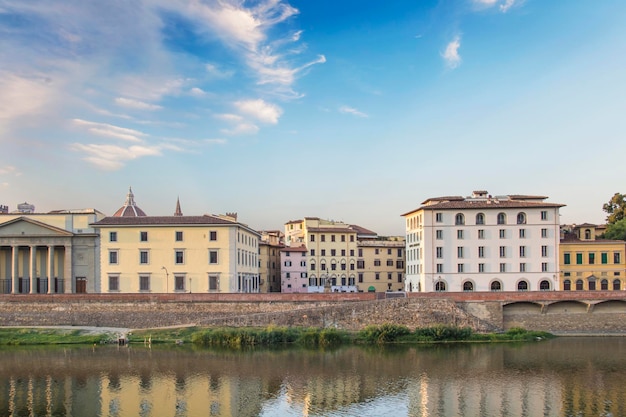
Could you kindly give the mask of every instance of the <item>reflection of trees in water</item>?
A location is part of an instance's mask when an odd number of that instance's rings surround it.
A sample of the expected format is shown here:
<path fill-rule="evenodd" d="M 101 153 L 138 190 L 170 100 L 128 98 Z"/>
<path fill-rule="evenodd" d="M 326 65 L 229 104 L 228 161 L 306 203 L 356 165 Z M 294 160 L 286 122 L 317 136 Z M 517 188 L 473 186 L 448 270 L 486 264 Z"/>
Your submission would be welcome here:
<path fill-rule="evenodd" d="M 528 344 L 476 344 L 385 347 L 349 347 L 335 350 L 315 351 L 296 349 L 250 351 L 211 351 L 185 347 L 136 347 L 124 348 L 110 347 L 58 349 L 3 349 L 0 364 L 0 415 L 27 413 L 37 415 L 72 415 L 73 410 L 92 410 L 94 415 L 156 415 L 165 408 L 180 415 L 199 408 L 215 415 L 258 415 L 267 401 L 286 401 L 290 406 L 318 414 L 405 394 L 410 416 L 433 414 L 442 415 L 536 415 L 600 415 L 605 414 L 624 415 L 626 376 L 620 371 L 624 368 L 626 341 L 618 338 L 606 339 L 564 339 Z"/>

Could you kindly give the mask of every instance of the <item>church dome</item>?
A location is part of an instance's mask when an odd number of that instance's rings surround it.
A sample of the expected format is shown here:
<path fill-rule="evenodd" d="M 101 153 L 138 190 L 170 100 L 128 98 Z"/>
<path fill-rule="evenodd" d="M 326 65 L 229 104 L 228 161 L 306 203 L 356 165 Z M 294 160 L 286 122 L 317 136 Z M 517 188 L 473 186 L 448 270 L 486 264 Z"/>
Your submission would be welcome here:
<path fill-rule="evenodd" d="M 131 188 L 129 186 L 129 191 L 127 195 L 126 200 L 124 204 L 121 208 L 116 211 L 113 217 L 145 217 L 146 215 L 144 211 L 137 206 L 134 200 L 134 195 Z"/>

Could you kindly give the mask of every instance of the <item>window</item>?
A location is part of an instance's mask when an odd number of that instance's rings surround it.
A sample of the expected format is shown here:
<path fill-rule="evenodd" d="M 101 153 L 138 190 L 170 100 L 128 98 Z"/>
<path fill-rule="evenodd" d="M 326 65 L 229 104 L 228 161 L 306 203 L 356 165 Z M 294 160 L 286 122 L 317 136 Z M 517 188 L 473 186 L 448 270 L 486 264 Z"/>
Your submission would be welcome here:
<path fill-rule="evenodd" d="M 358 257 L 363 257 L 363 249 L 358 249 Z"/>
<path fill-rule="evenodd" d="M 548 220 L 548 211 L 541 211 L 541 220 Z"/>
<path fill-rule="evenodd" d="M 175 281 L 175 291 L 184 291 L 185 289 L 185 276 L 183 275 L 175 275 L 174 279 Z"/>
<path fill-rule="evenodd" d="M 209 264 L 217 264 L 218 262 L 218 251 L 216 250 L 210 250 L 209 253 Z"/>
<path fill-rule="evenodd" d="M 506 264 L 504 263 L 500 263 L 499 266 L 500 272 L 506 272 Z"/>
<path fill-rule="evenodd" d="M 479 229 L 478 232 L 478 239 L 484 239 L 485 237 L 485 230 L 483 229 Z"/>
<path fill-rule="evenodd" d="M 149 291 L 150 289 L 150 277 L 146 275 L 143 275 L 139 277 L 139 281 L 140 291 Z"/>
<path fill-rule="evenodd" d="M 602 279 L 601 282 L 601 290 L 605 291 L 608 290 L 608 280 L 606 279 Z"/>
<path fill-rule="evenodd" d="M 111 275 L 107 278 L 109 278 L 109 291 L 119 291 L 119 276 L 115 275 Z"/>
<path fill-rule="evenodd" d="M 375 250 L 375 254 L 378 255 L 380 253 L 380 249 L 376 248 Z"/>
<path fill-rule="evenodd" d="M 586 240 L 590 240 L 591 238 L 591 231 L 590 229 L 586 229 L 585 232 L 585 238 Z"/>
<path fill-rule="evenodd" d="M 117 240 L 117 232 L 113 232 L 113 231 L 109 233 L 109 238 L 110 242 L 116 242 Z"/>
<path fill-rule="evenodd" d="M 523 280 L 519 282 L 517 286 L 518 291 L 527 291 L 529 290 L 529 286 L 527 281 Z"/>
<path fill-rule="evenodd" d="M 526 236 L 525 229 L 519 229 L 519 238 L 525 238 Z"/>
<path fill-rule="evenodd" d="M 582 291 L 583 289 L 583 285 L 584 285 L 582 280 L 580 279 L 579 278 L 576 282 L 576 290 L 578 291 Z"/>
<path fill-rule="evenodd" d="M 148 251 L 144 250 L 141 250 L 140 253 L 140 264 L 148 264 Z"/>
<path fill-rule="evenodd" d="M 350 242 L 354 242 L 354 235 L 350 235 Z"/>
<path fill-rule="evenodd" d="M 401 273 L 397 273 L 397 282 L 401 283 L 402 281 L 403 283 L 403 274 Z"/>
<path fill-rule="evenodd" d="M 547 257 L 548 255 L 548 246 L 544 245 L 542 245 L 541 250 L 541 256 L 543 257 Z"/>
<path fill-rule="evenodd" d="M 478 213 L 476 216 L 476 224 L 479 225 L 483 225 L 485 217 L 483 213 Z"/>
<path fill-rule="evenodd" d="M 443 239 L 443 230 L 436 230 L 436 239 Z"/>
<path fill-rule="evenodd" d="M 311 242 L 315 242 L 315 235 L 313 234 L 310 235 L 310 240 Z"/>
<path fill-rule="evenodd" d="M 526 255 L 526 247 L 524 246 L 520 246 L 519 249 L 519 256 L 521 257 L 525 257 Z"/>
<path fill-rule="evenodd" d="M 109 264 L 118 264 L 118 251 L 116 250 L 113 250 L 109 251 Z"/>
<path fill-rule="evenodd" d="M 526 272 L 526 263 L 520 263 L 519 266 L 519 271 L 522 272 Z"/>
<path fill-rule="evenodd" d="M 307 278 L 307 273 L 305 272 L 301 272 L 300 274 L 300 278 Z"/>
<path fill-rule="evenodd" d="M 335 242 L 335 236 L 333 233 L 331 236 L 331 242 Z"/>
<path fill-rule="evenodd" d="M 490 290 L 493 291 L 500 291 L 502 290 L 502 286 L 501 282 L 497 281 L 493 281 L 490 286 Z"/>
<path fill-rule="evenodd" d="M 546 262 L 544 262 L 540 265 L 542 265 L 542 272 L 548 272 L 548 263 Z"/>
<path fill-rule="evenodd" d="M 324 271 L 326 270 L 326 265 L 325 263 L 321 263 L 321 270 Z"/>
<path fill-rule="evenodd" d="M 443 247 L 436 247 L 436 257 L 439 258 L 443 258 Z"/>
<path fill-rule="evenodd" d="M 404 269 L 404 261 L 402 260 L 397 260 L 396 263 L 396 268 L 399 269 Z"/>
<path fill-rule="evenodd" d="M 379 273 L 375 273 L 375 280 L 379 280 L 380 279 L 380 275 Z"/>
<path fill-rule="evenodd" d="M 436 213 L 435 216 L 435 221 L 438 222 L 443 222 L 443 214 L 441 213 Z"/>
<path fill-rule="evenodd" d="M 326 251 L 325 249 L 321 249 L 321 256 L 326 256 Z"/>
<path fill-rule="evenodd" d="M 567 279 L 563 281 L 564 291 L 570 291 L 571 289 L 571 280 Z"/>
<path fill-rule="evenodd" d="M 608 264 L 608 253 L 604 252 L 602 253 L 601 254 L 601 263 L 604 264 Z"/>
<path fill-rule="evenodd" d="M 505 213 L 499 213 L 497 216 L 497 224 L 502 225 L 502 224 L 506 224 L 506 217 Z"/>
<path fill-rule="evenodd" d="M 181 231 L 176 231 L 175 234 L 175 240 L 178 241 L 178 242 L 183 241 L 183 232 Z"/>
<path fill-rule="evenodd" d="M 464 215 L 461 213 L 457 213 L 455 217 L 455 224 L 458 225 L 464 225 L 465 223 Z"/>
<path fill-rule="evenodd" d="M 468 281 L 467 281 L 463 283 L 463 291 L 466 292 L 471 292 L 474 290 L 474 286 L 472 282 Z"/>
<path fill-rule="evenodd" d="M 284 264 L 284 266 L 288 267 L 292 266 L 292 262 L 290 261 L 285 261 Z"/>
<path fill-rule="evenodd" d="M 341 242 L 345 242 L 345 235 L 342 234 L 341 237 Z"/>
<path fill-rule="evenodd" d="M 435 291 L 439 292 L 443 292 L 446 291 L 446 285 L 444 281 L 437 281 L 435 285 Z"/>
<path fill-rule="evenodd" d="M 325 236 L 323 233 L 321 236 L 321 242 L 325 242 L 326 238 L 325 240 Z"/>
<path fill-rule="evenodd" d="M 364 267 L 364 260 L 358 260 L 357 263 L 357 269 L 364 269 L 365 265 Z"/>
<path fill-rule="evenodd" d="M 300 266 L 304 267 L 305 265 L 306 267 L 306 261 L 302 260 L 300 263 Z"/>
<path fill-rule="evenodd" d="M 480 258 L 484 258 L 485 256 L 485 247 L 483 246 L 479 246 L 478 249 L 478 257 Z"/>
<path fill-rule="evenodd" d="M 331 256 L 336 256 L 336 249 L 331 249 L 330 254 L 331 252 Z"/>
<path fill-rule="evenodd" d="M 439 264 L 441 263 L 437 264 L 436 265 L 436 272 L 439 273 L 443 273 L 443 264 Z"/>
<path fill-rule="evenodd" d="M 613 282 L 613 290 L 616 291 L 620 290 L 621 286 L 621 283 L 619 279 L 615 279 Z"/>
<path fill-rule="evenodd" d="M 388 280 L 392 280 L 392 273 L 388 273 Z"/>
<path fill-rule="evenodd" d="M 286 278 L 290 278 L 291 277 L 290 272 L 286 272 Z"/>
<path fill-rule="evenodd" d="M 286 257 L 290 257 L 290 253 L 292 252 L 286 251 L 285 254 Z"/>
<path fill-rule="evenodd" d="M 463 230 L 457 230 L 457 239 L 463 239 Z"/>
<path fill-rule="evenodd" d="M 341 256 L 346 256 L 346 251 L 347 250 L 343 249 L 341 251 Z"/>
<path fill-rule="evenodd" d="M 388 259 L 386 265 L 389 266 L 393 266 L 394 264 L 394 263 L 393 259 Z"/>
<path fill-rule="evenodd" d="M 503 239 L 504 238 L 506 237 L 506 233 L 505 229 L 499 229 L 499 238 Z"/>
<path fill-rule="evenodd" d="M 589 253 L 588 256 L 589 264 L 595 264 L 595 253 Z"/>
<path fill-rule="evenodd" d="M 392 255 L 392 250 L 393 249 L 389 248 L 388 247 L 387 252 L 388 255 Z"/>
<path fill-rule="evenodd" d="M 541 231 L 541 237 L 543 238 L 547 238 L 548 236 L 548 229 L 544 228 L 542 228 Z"/>
<path fill-rule="evenodd" d="M 315 263 L 311 263 L 310 266 L 311 271 L 315 271 L 316 269 L 316 265 Z"/>
<path fill-rule="evenodd" d="M 583 263 L 583 254 L 581 253 L 576 253 L 576 265 L 577 263 L 579 265 Z"/>
<path fill-rule="evenodd" d="M 457 264 L 457 272 L 459 273 L 463 273 L 464 271 L 464 264 Z"/>
<path fill-rule="evenodd" d="M 374 266 L 379 266 L 381 265 L 381 261 L 379 259 L 375 259 L 377 260 L 374 260 Z"/>
<path fill-rule="evenodd" d="M 479 263 L 478 266 L 478 272 L 480 273 L 484 273 L 485 271 L 485 264 L 483 263 Z"/>
<path fill-rule="evenodd" d="M 354 249 L 350 249 L 349 255 L 350 257 L 354 257 Z"/>
<path fill-rule="evenodd" d="M 363 282 L 363 273 L 358 273 L 358 282 L 361 283 Z"/>
<path fill-rule="evenodd" d="M 457 247 L 457 257 L 459 258 L 463 258 L 463 247 Z"/>
<path fill-rule="evenodd" d="M 208 278 L 209 281 L 208 284 L 209 291 L 217 291 L 219 288 L 219 279 L 217 275 L 209 275 Z"/>
<path fill-rule="evenodd" d="M 526 217 L 525 213 L 521 212 L 517 214 L 517 224 L 526 224 Z"/>
<path fill-rule="evenodd" d="M 176 251 L 175 252 L 175 264 L 183 264 L 184 262 L 184 251 L 178 250 Z"/>
<path fill-rule="evenodd" d="M 546 280 L 542 280 L 539 285 L 539 286 L 540 291 L 549 291 L 550 289 L 550 282 Z"/>
<path fill-rule="evenodd" d="M 620 259 L 620 252 L 614 252 L 614 264 L 619 264 L 621 262 Z"/>
<path fill-rule="evenodd" d="M 504 246 L 500 246 L 499 249 L 499 254 L 500 258 L 502 258 L 506 257 L 506 247 Z"/>
<path fill-rule="evenodd" d="M 310 251 L 310 255 L 313 256 L 315 256 L 315 249 L 311 249 Z"/>
<path fill-rule="evenodd" d="M 148 233 L 149 232 L 144 231 L 140 232 L 140 241 L 143 242 L 147 242 L 148 240 Z"/>
<path fill-rule="evenodd" d="M 570 254 L 571 253 L 564 253 L 564 264 L 569 265 L 571 263 Z"/>
<path fill-rule="evenodd" d="M 402 257 L 403 255 L 403 249 L 401 248 L 400 247 L 397 251 L 397 255 L 398 257 Z"/>
<path fill-rule="evenodd" d="M 347 264 L 343 263 L 341 265 L 341 270 L 344 271 L 346 270 L 346 265 Z"/>

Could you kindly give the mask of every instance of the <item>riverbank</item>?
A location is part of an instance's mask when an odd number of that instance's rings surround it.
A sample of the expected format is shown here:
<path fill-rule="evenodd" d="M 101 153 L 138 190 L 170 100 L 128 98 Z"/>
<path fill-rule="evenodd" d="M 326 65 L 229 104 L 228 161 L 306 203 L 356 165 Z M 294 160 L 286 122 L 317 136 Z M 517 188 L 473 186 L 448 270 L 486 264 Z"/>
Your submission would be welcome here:
<path fill-rule="evenodd" d="M 389 324 L 378 326 L 369 326 L 358 332 L 340 330 L 333 328 L 269 327 L 262 328 L 254 327 L 221 327 L 213 328 L 189 326 L 134 330 L 123 328 L 60 326 L 26 328 L 14 327 L 0 327 L 0 345 L 44 345 L 67 344 L 104 344 L 121 342 L 131 344 L 191 344 L 208 347 L 236 348 L 262 346 L 270 347 L 290 345 L 312 347 L 325 347 L 349 344 L 434 343 L 455 342 L 495 342 L 544 340 L 553 337 L 551 333 L 531 331 L 519 328 L 515 328 L 503 333 L 475 333 L 469 328 L 462 328 L 451 326 L 436 326 L 416 329 L 412 331 L 404 326 Z"/>

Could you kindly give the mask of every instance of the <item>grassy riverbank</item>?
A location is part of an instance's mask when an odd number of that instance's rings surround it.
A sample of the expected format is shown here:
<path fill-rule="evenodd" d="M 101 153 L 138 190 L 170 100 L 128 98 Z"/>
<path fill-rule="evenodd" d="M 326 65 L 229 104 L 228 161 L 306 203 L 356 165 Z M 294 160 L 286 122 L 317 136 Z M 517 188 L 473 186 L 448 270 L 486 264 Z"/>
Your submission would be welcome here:
<path fill-rule="evenodd" d="M 283 346 L 328 347 L 349 344 L 358 344 L 362 345 L 461 342 L 487 342 L 530 341 L 541 340 L 553 337 L 550 333 L 530 331 L 514 328 L 502 333 L 477 334 L 469 328 L 461 328 L 449 326 L 439 326 L 410 330 L 406 327 L 392 324 L 386 324 L 379 326 L 370 326 L 358 332 L 351 332 L 330 328 L 325 329 L 288 327 L 246 328 L 206 328 L 190 327 L 136 330 L 127 333 L 128 343 L 163 343 L 192 344 L 200 346 L 228 348 L 235 349 L 253 346 Z M 0 328 L 0 345 L 33 345 L 117 343 L 117 335 L 105 329 L 98 332 L 97 328 L 83 329 L 41 328 Z"/>

